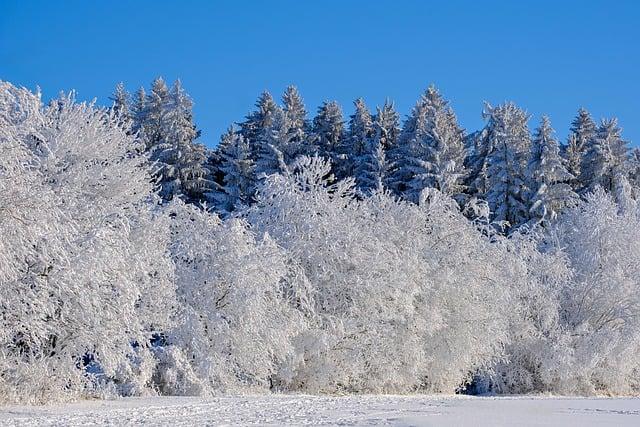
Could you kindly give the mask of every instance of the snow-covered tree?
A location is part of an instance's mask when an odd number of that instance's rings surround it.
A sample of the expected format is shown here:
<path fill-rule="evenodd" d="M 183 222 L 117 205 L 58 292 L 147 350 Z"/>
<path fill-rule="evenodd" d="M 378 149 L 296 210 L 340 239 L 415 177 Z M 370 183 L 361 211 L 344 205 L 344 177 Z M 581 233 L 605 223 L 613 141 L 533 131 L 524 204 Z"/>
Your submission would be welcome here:
<path fill-rule="evenodd" d="M 480 172 L 486 176 L 477 178 L 486 180 L 486 191 L 484 195 L 493 214 L 492 220 L 508 228 L 514 227 L 527 221 L 529 217 L 526 197 L 527 193 L 525 172 L 530 148 L 530 136 L 527 124 L 529 118 L 528 114 L 512 103 L 507 103 L 494 107 L 488 107 L 487 115 L 488 119 L 483 144 L 486 148 L 486 167 Z"/>
<path fill-rule="evenodd" d="M 297 146 L 296 141 L 290 141 L 290 126 L 288 117 L 283 110 L 278 107 L 273 112 L 270 122 L 262 130 L 258 138 L 258 146 L 256 150 L 255 175 L 258 180 L 262 179 L 266 176 L 286 170 L 288 164 L 291 160 L 291 155 L 295 153 Z M 285 152 L 287 155 L 285 159 Z"/>
<path fill-rule="evenodd" d="M 209 191 L 211 183 L 209 179 L 210 172 L 205 165 L 207 158 L 206 147 L 194 141 L 200 136 L 193 121 L 193 103 L 182 87 L 181 81 L 177 80 L 172 87 L 165 107 L 162 113 L 160 137 L 151 154 L 151 159 L 158 163 L 161 189 L 160 194 L 166 200 L 170 200 L 175 197 L 181 197 L 190 202 L 198 202 L 204 199 L 204 194 Z"/>
<path fill-rule="evenodd" d="M 383 192 L 362 200 L 353 199 L 354 184 L 352 179 L 331 183 L 325 179 L 332 167 L 326 161 L 316 159 L 301 159 L 290 175 L 269 177 L 257 196 L 257 203 L 244 215 L 258 233 L 267 232 L 277 244 L 295 257 L 309 283 L 314 316 L 311 328 L 297 340 L 296 357 L 292 362 L 289 388 L 310 391 L 365 391 L 372 392 L 437 391 L 451 392 L 468 380 L 470 374 L 499 355 L 501 343 L 506 336 L 508 323 L 502 314 L 510 302 L 506 288 L 515 278 L 509 252 L 478 233 L 474 225 L 461 215 L 456 204 L 436 191 L 423 198 L 421 205 L 398 201 Z"/>
<path fill-rule="evenodd" d="M 271 126 L 274 116 L 279 107 L 271 95 L 268 91 L 264 91 L 257 100 L 255 105 L 256 109 L 248 114 L 243 122 L 240 123 L 240 132 L 248 143 L 251 149 L 253 159 L 256 159 L 258 150 L 260 146 L 260 139 L 265 129 Z"/>
<path fill-rule="evenodd" d="M 343 116 L 342 111 L 337 102 L 332 101 L 330 102 L 325 102 L 319 107 L 318 112 L 313 121 L 312 135 L 310 136 L 316 149 L 317 154 L 328 159 L 336 164 L 335 170 L 339 168 L 338 164 L 344 160 L 340 153 L 342 144 L 345 137 Z"/>
<path fill-rule="evenodd" d="M 285 91 L 282 98 L 283 110 L 286 118 L 287 128 L 287 144 L 282 149 L 286 164 L 292 163 L 299 155 L 310 155 L 314 151 L 308 146 L 307 135 L 310 126 L 308 122 L 306 109 L 302 98 L 295 86 L 288 86 Z"/>
<path fill-rule="evenodd" d="M 154 209 L 153 185 L 144 157 L 131 155 L 136 144 L 122 127 L 118 116 L 108 109 L 99 109 L 90 104 L 76 104 L 72 96 L 64 96 L 48 107 L 42 107 L 39 95 L 0 83 L 0 132 L 2 204 L 0 226 L 4 235 L 0 266 L 4 282 L 0 294 L 0 399 L 37 402 L 106 393 L 138 394 L 148 389 L 155 363 L 148 344 L 152 335 L 170 327 L 172 310 L 166 302 L 175 300 L 172 277 L 173 267 L 166 255 L 168 232 L 165 221 Z M 29 194 L 21 189 L 26 183 L 32 186 Z"/>
<path fill-rule="evenodd" d="M 617 119 L 611 119 L 609 120 L 603 120 L 591 142 L 582 160 L 581 167 L 581 179 L 585 191 L 593 191 L 598 185 L 611 193 L 615 193 L 617 185 L 625 178 L 628 172 L 629 149 L 627 141 L 623 140 L 621 136 L 621 130 L 618 125 Z"/>
<path fill-rule="evenodd" d="M 570 184 L 574 178 L 567 170 L 560 155 L 559 143 L 553 135 L 554 131 L 547 116 L 543 116 L 540 125 L 536 130 L 531 145 L 531 152 L 527 169 L 527 184 L 530 194 L 529 212 L 533 221 L 554 220 L 562 209 L 575 203 L 577 196 L 573 191 Z"/>
<path fill-rule="evenodd" d="M 399 117 L 390 101 L 386 101 L 382 108 L 378 108 L 371 127 L 371 134 L 365 142 L 364 150 L 359 156 L 354 159 L 355 167 L 354 174 L 358 187 L 362 192 L 366 193 L 374 189 L 383 189 L 389 170 L 389 165 L 386 158 L 386 152 L 396 144 L 399 131 Z"/>
<path fill-rule="evenodd" d="M 404 125 L 397 148 L 390 150 L 390 157 L 394 165 L 389 187 L 398 192 L 402 192 L 407 199 L 417 201 L 422 190 L 426 188 L 436 188 L 448 195 L 461 193 L 463 180 L 466 173 L 464 163 L 465 158 L 464 135 L 462 129 L 458 126 L 456 117 L 446 101 L 434 86 L 430 86 L 418 102 Z"/>
<path fill-rule="evenodd" d="M 115 113 L 118 114 L 123 122 L 128 122 L 131 118 L 131 97 L 129 93 L 125 89 L 124 83 L 120 82 L 116 85 L 114 92 L 110 98 L 113 103 L 112 107 Z"/>
<path fill-rule="evenodd" d="M 220 157 L 220 163 L 219 168 L 223 177 L 223 184 L 213 192 L 212 198 L 217 209 L 223 213 L 232 211 L 239 206 L 249 204 L 253 196 L 255 185 L 255 165 L 251 156 L 249 144 L 245 138 L 232 127 L 223 135 L 217 151 Z"/>
<path fill-rule="evenodd" d="M 640 368 L 640 360 L 635 356 L 640 349 L 640 262 L 640 210 L 637 202 L 630 200 L 627 209 L 622 209 L 610 194 L 599 188 L 588 194 L 576 206 L 563 212 L 538 243 L 545 251 L 566 263 L 568 270 L 564 275 L 559 268 L 529 262 L 530 269 L 546 276 L 545 280 L 523 294 L 523 326 L 512 346 L 508 348 L 510 363 L 503 371 L 501 392 L 516 393 L 536 391 L 566 394 L 637 394 L 640 386 L 636 373 Z"/>
<path fill-rule="evenodd" d="M 582 180 L 581 174 L 582 170 L 582 161 L 590 147 L 592 140 L 595 136 L 596 132 L 596 124 L 587 110 L 581 107 L 571 124 L 569 137 L 565 153 L 568 172 L 572 174 L 575 178 L 573 182 L 574 191 L 581 191 L 586 184 Z M 584 177 L 588 180 L 590 178 Z"/>
<path fill-rule="evenodd" d="M 267 235 L 256 236 L 243 221 L 234 218 L 221 223 L 217 216 L 178 202 L 170 205 L 172 240 L 170 250 L 175 263 L 179 313 L 179 323 L 167 334 L 168 345 L 157 351 L 161 363 L 157 381 L 161 392 L 167 394 L 197 395 L 213 391 L 224 392 L 273 389 L 287 383 L 291 375 L 288 367 L 295 359 L 295 339 L 307 328 L 308 298 L 305 279 L 284 250 L 276 245 Z"/>
<path fill-rule="evenodd" d="M 370 139 L 373 135 L 373 120 L 363 98 L 359 98 L 354 101 L 355 112 L 350 116 L 348 130 L 345 137 L 342 151 L 345 159 L 341 164 L 340 176 L 347 177 L 352 176 L 356 176 L 356 170 L 359 159 L 369 151 L 369 143 Z"/>

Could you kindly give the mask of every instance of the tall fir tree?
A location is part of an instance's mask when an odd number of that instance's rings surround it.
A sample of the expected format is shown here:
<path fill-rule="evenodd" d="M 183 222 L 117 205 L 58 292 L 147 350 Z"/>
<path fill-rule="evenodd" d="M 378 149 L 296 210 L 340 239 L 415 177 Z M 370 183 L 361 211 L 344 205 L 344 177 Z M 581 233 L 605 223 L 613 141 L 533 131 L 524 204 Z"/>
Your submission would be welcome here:
<path fill-rule="evenodd" d="M 485 174 L 487 186 L 484 196 L 493 215 L 492 219 L 506 230 L 510 230 L 519 225 L 528 221 L 527 191 L 525 179 L 525 173 L 530 147 L 530 135 L 527 124 L 529 118 L 528 114 L 512 103 L 505 103 L 494 108 L 488 107 L 488 121 L 484 144 L 491 149 L 487 151 Z"/>
<path fill-rule="evenodd" d="M 296 148 L 291 146 L 289 138 L 290 137 L 289 128 L 290 130 L 289 120 L 285 112 L 278 107 L 274 111 L 268 124 L 262 129 L 258 139 L 258 143 L 255 167 L 255 171 L 256 179 L 261 180 L 265 177 L 272 174 L 282 172 L 286 170 L 290 154 Z M 284 153 L 288 153 L 287 160 Z"/>
<path fill-rule="evenodd" d="M 340 168 L 340 164 L 343 159 L 340 152 L 344 137 L 344 122 L 341 108 L 337 102 L 332 101 L 330 102 L 325 102 L 319 107 L 318 112 L 313 121 L 313 128 L 311 137 L 317 153 L 321 156 L 331 160 L 333 167 L 332 169 L 334 173 Z"/>
<path fill-rule="evenodd" d="M 466 172 L 464 162 L 465 157 L 464 136 L 462 129 L 458 126 L 456 117 L 449 105 L 434 86 L 430 86 L 415 106 L 410 117 L 406 121 L 396 149 L 392 149 L 393 171 L 390 181 L 390 187 L 416 203 L 425 188 L 436 188 L 448 195 L 458 195 L 462 190 L 463 180 Z"/>
<path fill-rule="evenodd" d="M 219 159 L 219 170 L 222 177 L 222 184 L 216 186 L 210 197 L 219 212 L 228 213 L 242 205 L 247 205 L 251 203 L 255 188 L 255 166 L 247 139 L 232 127 L 222 136 L 217 152 Z"/>
<path fill-rule="evenodd" d="M 593 191 L 598 185 L 611 193 L 615 193 L 617 187 L 624 178 L 625 180 L 629 170 L 629 151 L 628 142 L 622 139 L 621 132 L 616 119 L 603 120 L 599 126 L 581 162 L 581 174 L 583 186 L 583 191 Z"/>
<path fill-rule="evenodd" d="M 182 87 L 181 80 L 177 80 L 172 87 L 161 115 L 161 136 L 151 156 L 161 167 L 160 174 L 161 194 L 165 200 L 170 200 L 175 197 L 181 197 L 186 201 L 196 203 L 205 199 L 205 195 L 210 189 L 209 171 L 206 167 L 207 156 L 206 147 L 194 141 L 199 137 L 199 132 L 194 124 L 192 111 L 193 103 Z"/>
<path fill-rule="evenodd" d="M 307 144 L 307 135 L 309 128 L 306 109 L 302 98 L 295 86 L 288 86 L 285 91 L 282 98 L 283 109 L 287 126 L 287 144 L 282 149 L 285 161 L 288 165 L 301 155 L 311 155 L 313 150 Z"/>
<path fill-rule="evenodd" d="M 596 133 L 596 124 L 587 110 L 580 107 L 576 116 L 572 122 L 565 152 L 568 172 L 572 174 L 575 178 L 572 182 L 573 191 L 580 191 L 585 187 L 585 183 L 581 175 L 582 167 L 581 163 L 587 152 Z M 586 181 L 590 178 L 585 177 Z"/>
<path fill-rule="evenodd" d="M 577 200 L 577 195 L 572 189 L 570 183 L 575 177 L 568 171 L 560 154 L 559 144 L 553 135 L 554 131 L 547 116 L 543 116 L 540 125 L 536 130 L 531 143 L 531 152 L 527 169 L 527 182 L 529 190 L 529 212 L 532 221 L 537 222 L 554 220 L 563 208 L 573 205 Z"/>
<path fill-rule="evenodd" d="M 240 123 L 240 132 L 249 145 L 254 160 L 257 159 L 258 152 L 260 149 L 260 140 L 266 128 L 270 127 L 277 110 L 280 108 L 274 100 L 272 96 L 268 91 L 264 91 L 257 100 L 255 105 L 256 109 L 247 115 L 244 121 Z"/>
<path fill-rule="evenodd" d="M 344 139 L 343 147 L 341 151 L 345 158 L 340 171 L 340 176 L 356 176 L 359 159 L 367 153 L 370 139 L 373 135 L 373 119 L 363 99 L 359 98 L 354 101 L 355 112 L 350 116 L 348 130 Z"/>
<path fill-rule="evenodd" d="M 364 152 L 355 158 L 355 168 L 354 173 L 357 184 L 361 191 L 365 193 L 371 190 L 383 188 L 387 178 L 389 170 L 389 166 L 386 157 L 386 152 L 396 144 L 399 131 L 399 115 L 395 110 L 393 104 L 387 100 L 382 108 L 377 108 L 377 112 L 372 124 L 371 134 L 365 142 Z"/>
<path fill-rule="evenodd" d="M 112 108 L 113 112 L 120 118 L 120 122 L 124 124 L 130 123 L 131 117 L 131 96 L 127 91 L 125 87 L 123 82 L 119 82 L 110 98 L 113 103 Z"/>

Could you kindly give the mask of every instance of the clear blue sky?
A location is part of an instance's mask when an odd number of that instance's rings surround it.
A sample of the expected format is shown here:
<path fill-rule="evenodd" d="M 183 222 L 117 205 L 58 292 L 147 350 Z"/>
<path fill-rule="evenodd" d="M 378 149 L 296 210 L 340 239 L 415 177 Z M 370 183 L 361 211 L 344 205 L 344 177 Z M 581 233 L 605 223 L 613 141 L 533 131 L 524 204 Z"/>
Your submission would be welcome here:
<path fill-rule="evenodd" d="M 347 114 L 352 111 L 352 99 L 363 96 L 371 108 L 391 97 L 404 118 L 423 89 L 434 82 L 452 103 L 463 126 L 471 131 L 482 126 L 482 100 L 497 103 L 511 99 L 532 113 L 534 126 L 541 113 L 549 114 L 560 138 L 565 138 L 569 124 L 579 105 L 588 108 L 596 118 L 618 116 L 627 139 L 640 142 L 640 1 L 408 1 L 140 1 L 52 1 L 0 0 L 0 78 L 31 88 L 40 85 L 46 98 L 54 96 L 61 90 L 77 89 L 79 99 L 96 98 L 104 104 L 116 83 L 123 80 L 131 92 L 160 74 L 171 81 L 179 77 L 195 102 L 195 119 L 203 132 L 202 141 L 213 146 L 229 123 L 241 120 L 265 88 L 278 97 L 289 82 L 298 86 L 311 112 L 325 99 L 338 99 Z"/>

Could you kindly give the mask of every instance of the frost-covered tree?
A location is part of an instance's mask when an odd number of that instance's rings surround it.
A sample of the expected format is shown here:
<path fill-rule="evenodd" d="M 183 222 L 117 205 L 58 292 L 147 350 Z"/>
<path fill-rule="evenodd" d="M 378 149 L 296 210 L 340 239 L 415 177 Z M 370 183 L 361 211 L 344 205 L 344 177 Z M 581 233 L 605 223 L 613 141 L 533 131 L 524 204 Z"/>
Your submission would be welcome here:
<path fill-rule="evenodd" d="M 308 308 L 307 282 L 285 251 L 279 247 L 266 235 L 256 236 L 243 221 L 232 219 L 222 222 L 215 215 L 179 202 L 170 206 L 172 236 L 171 253 L 175 262 L 179 313 L 179 323 L 167 335 L 168 345 L 158 350 L 160 365 L 156 381 L 164 394 L 198 395 L 213 391 L 224 392 L 273 389 L 287 383 L 292 375 L 288 367 L 296 358 L 296 338 L 307 328 Z"/>
<path fill-rule="evenodd" d="M 390 185 L 396 192 L 401 191 L 408 200 L 417 201 L 422 190 L 426 188 L 436 188 L 446 194 L 453 195 L 460 193 L 465 173 L 464 161 L 465 157 L 464 136 L 462 129 L 458 126 L 456 117 L 446 101 L 434 86 L 430 86 L 415 106 L 410 117 L 405 122 L 398 146 L 390 151 L 390 156 L 394 165 Z"/>
<path fill-rule="evenodd" d="M 577 196 L 573 191 L 570 184 L 574 178 L 567 170 L 560 155 L 559 143 L 554 136 L 550 121 L 547 116 L 543 116 L 540 125 L 536 130 L 531 143 L 531 153 L 528 164 L 527 173 L 528 186 L 530 194 L 529 212 L 533 221 L 554 220 L 562 209 L 575 203 Z"/>
<path fill-rule="evenodd" d="M 609 120 L 603 120 L 591 142 L 582 160 L 581 167 L 581 179 L 585 191 L 593 191 L 598 185 L 611 193 L 615 193 L 617 186 L 621 180 L 625 178 L 628 172 L 628 168 L 629 150 L 627 141 L 623 140 L 621 136 L 621 130 L 618 125 L 617 119 L 611 119 Z"/>
<path fill-rule="evenodd" d="M 193 121 L 193 103 L 182 87 L 181 81 L 177 80 L 172 87 L 166 107 L 162 114 L 160 139 L 151 153 L 151 159 L 158 163 L 161 189 L 160 194 L 166 200 L 170 200 L 175 197 L 181 197 L 190 202 L 198 202 L 204 199 L 204 194 L 208 192 L 211 184 L 209 178 L 210 171 L 205 166 L 207 158 L 206 147 L 194 141 L 200 136 Z"/>
<path fill-rule="evenodd" d="M 266 176 L 286 170 L 287 165 L 290 161 L 291 154 L 295 153 L 297 143 L 290 140 L 290 126 L 288 117 L 283 110 L 277 107 L 273 112 L 270 122 L 262 130 L 258 138 L 258 145 L 256 152 L 255 174 L 257 179 L 260 180 Z M 294 144 L 293 148 L 290 144 Z M 285 152 L 287 154 L 285 159 Z"/>
<path fill-rule="evenodd" d="M 399 131 L 399 117 L 390 101 L 386 101 L 382 108 L 378 108 L 371 127 L 371 134 L 365 142 L 364 152 L 359 155 L 355 160 L 355 165 L 354 176 L 359 189 L 365 193 L 371 190 L 383 188 L 388 175 L 389 167 L 386 157 L 386 152 L 396 144 Z"/>
<path fill-rule="evenodd" d="M 581 191 L 586 184 L 582 180 L 581 174 L 582 170 L 582 161 L 590 147 L 592 140 L 595 136 L 596 132 L 596 124 L 587 110 L 581 107 L 571 124 L 570 132 L 565 154 L 567 162 L 567 170 L 576 178 L 573 182 L 574 191 Z M 588 180 L 590 178 L 584 177 Z"/>
<path fill-rule="evenodd" d="M 329 102 L 325 102 L 319 107 L 318 112 L 313 121 L 313 125 L 311 138 L 316 149 L 317 154 L 328 159 L 336 164 L 336 171 L 340 167 L 339 165 L 344 159 L 341 152 L 341 147 L 345 136 L 344 131 L 344 122 L 341 108 L 337 102 L 333 101 Z"/>
<path fill-rule="evenodd" d="M 257 100 L 255 105 L 256 109 L 248 114 L 243 122 L 240 123 L 240 132 L 245 139 L 250 144 L 253 159 L 256 159 L 258 150 L 260 146 L 260 139 L 265 129 L 271 126 L 274 116 L 279 107 L 271 95 L 268 91 L 264 91 Z"/>
<path fill-rule="evenodd" d="M 486 114 L 488 118 L 483 144 L 487 154 L 485 161 L 485 165 L 477 179 L 482 179 L 486 181 L 486 194 L 480 195 L 485 197 L 493 214 L 493 221 L 509 228 L 522 224 L 528 220 L 527 192 L 525 172 L 530 148 L 530 136 L 527 124 L 529 118 L 528 114 L 512 103 L 506 103 L 495 107 L 488 107 Z"/>
<path fill-rule="evenodd" d="M 112 393 L 123 395 L 141 393 L 148 389 L 155 363 L 149 344 L 150 337 L 170 326 L 171 306 L 166 303 L 174 299 L 171 261 L 165 256 L 168 234 L 164 219 L 154 211 L 153 185 L 144 157 L 131 155 L 136 144 L 119 122 L 119 117 L 108 109 L 99 109 L 90 104 L 76 104 L 72 96 L 64 96 L 47 107 L 41 106 L 40 96 L 1 82 L 0 91 L 0 132 L 2 204 L 0 226 L 5 236 L 0 264 L 3 280 L 0 301 L 0 395 L 2 400 L 35 402 Z M 31 193 L 25 193 L 21 188 L 26 183 L 32 186 Z"/>
<path fill-rule="evenodd" d="M 356 176 L 356 170 L 359 159 L 369 151 L 369 143 L 370 139 L 373 135 L 373 120 L 363 98 L 359 98 L 354 101 L 355 112 L 350 116 L 347 134 L 345 137 L 342 151 L 346 158 L 342 163 L 340 175 L 345 177 L 352 176 Z"/>
<path fill-rule="evenodd" d="M 110 99 L 113 103 L 112 110 L 113 108 L 114 112 L 120 116 L 123 122 L 131 120 L 131 97 L 129 93 L 125 89 L 124 83 L 120 82 L 116 85 L 116 87 Z"/>
<path fill-rule="evenodd" d="M 310 329 L 296 340 L 296 357 L 292 361 L 289 388 L 310 391 L 346 391 L 397 392 L 414 390 L 451 392 L 470 378 L 469 374 L 499 355 L 501 342 L 506 336 L 508 323 L 502 313 L 510 301 L 505 287 L 515 278 L 509 253 L 477 232 L 476 227 L 460 214 L 455 203 L 436 192 L 424 197 L 420 205 L 398 201 L 383 192 L 362 200 L 353 199 L 354 180 L 328 182 L 326 178 L 331 168 L 324 160 L 316 159 L 301 159 L 290 175 L 269 177 L 257 196 L 257 203 L 244 215 L 258 233 L 267 232 L 277 244 L 295 257 L 309 283 L 314 316 Z"/>
<path fill-rule="evenodd" d="M 638 394 L 640 383 L 636 374 L 640 368 L 640 361 L 636 356 L 640 347 L 640 281 L 640 266 L 638 255 L 640 251 L 640 216 L 637 202 L 629 199 L 627 209 L 621 210 L 619 204 L 600 187 L 594 193 L 590 193 L 574 207 L 567 209 L 551 227 L 538 243 L 545 251 L 566 264 L 568 271 L 563 274 L 560 266 L 540 265 L 528 260 L 531 270 L 539 272 L 545 280 L 523 294 L 523 323 L 520 332 L 510 348 L 509 365 L 501 369 L 501 392 L 518 393 L 535 391 L 568 394 Z"/>
<path fill-rule="evenodd" d="M 215 205 L 220 212 L 227 213 L 242 205 L 246 205 L 250 203 L 252 199 L 255 187 L 255 164 L 251 156 L 250 148 L 246 139 L 231 126 L 227 132 L 223 135 L 217 151 L 220 158 L 219 169 L 223 177 L 223 184 L 213 192 L 212 197 Z"/>
<path fill-rule="evenodd" d="M 286 164 L 292 163 L 299 155 L 310 155 L 313 151 L 308 145 L 307 134 L 310 126 L 308 122 L 306 109 L 302 98 L 295 86 L 288 86 L 285 91 L 282 98 L 283 110 L 286 118 L 287 128 L 287 144 L 282 149 Z"/>

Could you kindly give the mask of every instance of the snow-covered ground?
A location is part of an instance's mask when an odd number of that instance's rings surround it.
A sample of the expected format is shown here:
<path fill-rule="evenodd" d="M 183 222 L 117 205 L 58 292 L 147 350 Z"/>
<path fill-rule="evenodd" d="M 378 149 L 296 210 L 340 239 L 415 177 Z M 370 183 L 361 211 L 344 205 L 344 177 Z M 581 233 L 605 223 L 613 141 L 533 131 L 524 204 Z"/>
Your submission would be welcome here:
<path fill-rule="evenodd" d="M 115 425 L 165 425 L 169 426 L 218 425 L 396 425 L 404 426 L 425 425 L 474 425 L 510 426 L 515 425 L 540 426 L 636 426 L 640 425 L 640 399 L 624 398 L 550 398 L 522 397 L 506 398 L 449 396 L 366 396 L 331 397 L 280 395 L 212 398 L 208 399 L 179 397 L 129 398 L 111 401 L 93 401 L 45 407 L 11 406 L 0 408 L 0 425 L 34 426 Z"/>

